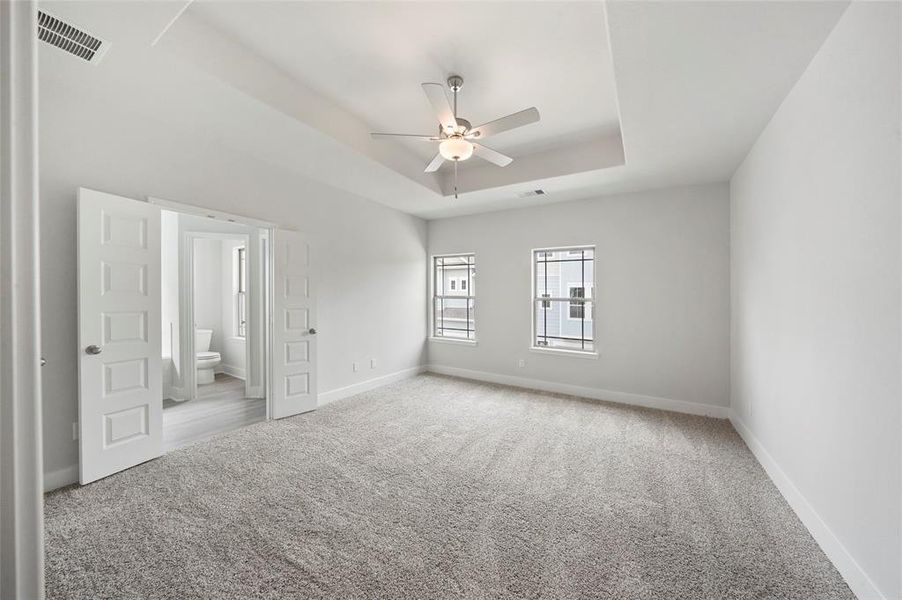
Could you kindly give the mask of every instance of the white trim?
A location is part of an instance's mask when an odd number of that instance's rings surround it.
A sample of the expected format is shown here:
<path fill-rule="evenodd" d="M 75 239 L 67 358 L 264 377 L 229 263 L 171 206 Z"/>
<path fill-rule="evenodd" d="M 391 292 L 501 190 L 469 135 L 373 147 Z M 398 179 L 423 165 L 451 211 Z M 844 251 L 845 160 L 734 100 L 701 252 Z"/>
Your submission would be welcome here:
<path fill-rule="evenodd" d="M 279 227 L 278 224 L 249 217 L 178 202 L 163 199 L 151 196 L 147 196 L 147 202 L 168 210 L 181 213 L 234 223 L 242 224 L 253 227 L 260 228 L 274 228 Z"/>
<path fill-rule="evenodd" d="M 185 388 L 177 386 L 170 386 L 168 396 L 164 394 L 164 399 L 169 399 L 173 400 L 177 402 L 183 402 L 187 400 L 187 391 Z"/>
<path fill-rule="evenodd" d="M 887 600 L 850 553 L 832 531 L 773 457 L 738 416 L 735 411 L 731 411 L 730 420 L 733 426 L 793 510 L 826 555 L 840 573 L 855 595 L 862 600 Z"/>
<path fill-rule="evenodd" d="M 43 477 L 43 488 L 45 493 L 57 489 L 73 484 L 78 482 L 79 474 L 79 467 L 77 463 L 63 468 L 45 473 Z"/>
<path fill-rule="evenodd" d="M 366 392 L 379 387 L 414 377 L 422 373 L 426 370 L 426 366 L 417 366 L 367 380 L 347 386 L 325 392 L 319 393 L 318 398 L 317 408 L 320 408 L 332 402 Z"/>
<path fill-rule="evenodd" d="M 426 367 L 429 372 L 498 384 L 569 395 L 623 404 L 723 419 L 728 419 L 731 410 L 725 406 L 718 406 L 626 392 L 608 390 L 506 375 L 431 364 Z"/>
<path fill-rule="evenodd" d="M 564 348 L 542 347 L 531 346 L 529 349 L 530 352 L 553 355 L 592 359 L 597 359 L 599 356 L 599 352 L 574 350 Z"/>
<path fill-rule="evenodd" d="M 42 435 L 40 277 L 40 260 L 38 94 L 37 6 L 34 1 L 0 2 L 0 329 L 4 337 L 0 355 L 0 598 L 44 598 L 44 569 L 42 471 Z"/>
<path fill-rule="evenodd" d="M 246 378 L 246 368 L 236 367 L 231 365 L 221 364 L 221 372 L 238 379 L 245 380 Z"/>
<path fill-rule="evenodd" d="M 461 345 L 470 346 L 474 347 L 478 345 L 478 340 L 459 339 L 447 337 L 440 337 L 432 336 L 428 338 L 428 342 L 435 342 Z"/>

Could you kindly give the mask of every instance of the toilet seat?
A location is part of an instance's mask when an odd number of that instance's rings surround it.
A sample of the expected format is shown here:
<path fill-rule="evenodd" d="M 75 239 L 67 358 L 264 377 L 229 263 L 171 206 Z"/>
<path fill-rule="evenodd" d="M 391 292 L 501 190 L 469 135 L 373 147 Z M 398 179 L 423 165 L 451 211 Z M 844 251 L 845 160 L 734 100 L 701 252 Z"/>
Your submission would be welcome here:
<path fill-rule="evenodd" d="M 196 353 L 196 360 L 197 382 L 200 385 L 213 383 L 215 378 L 214 370 L 221 363 L 221 356 L 219 352 L 211 351 L 201 351 Z"/>

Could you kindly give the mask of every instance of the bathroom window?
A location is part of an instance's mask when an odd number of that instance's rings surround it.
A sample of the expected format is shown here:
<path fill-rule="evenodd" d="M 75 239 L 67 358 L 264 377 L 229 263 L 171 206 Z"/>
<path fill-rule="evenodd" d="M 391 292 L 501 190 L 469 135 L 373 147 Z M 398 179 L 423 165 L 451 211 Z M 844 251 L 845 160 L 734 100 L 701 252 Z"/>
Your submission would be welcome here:
<path fill-rule="evenodd" d="M 237 337 L 246 337 L 247 301 L 246 297 L 247 287 L 247 272 L 246 251 L 246 247 L 239 247 L 236 251 L 235 267 L 236 271 L 236 327 L 235 329 Z"/>

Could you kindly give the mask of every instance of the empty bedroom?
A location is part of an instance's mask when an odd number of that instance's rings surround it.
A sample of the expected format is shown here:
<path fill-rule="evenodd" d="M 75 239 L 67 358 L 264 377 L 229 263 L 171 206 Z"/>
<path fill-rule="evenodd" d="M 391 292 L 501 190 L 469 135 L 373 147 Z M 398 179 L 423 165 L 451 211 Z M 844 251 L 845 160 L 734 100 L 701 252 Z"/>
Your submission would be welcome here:
<path fill-rule="evenodd" d="M 615 600 L 902 600 L 902 1 L 474 1 L 0 0 L 0 599 L 589 598 Z"/>

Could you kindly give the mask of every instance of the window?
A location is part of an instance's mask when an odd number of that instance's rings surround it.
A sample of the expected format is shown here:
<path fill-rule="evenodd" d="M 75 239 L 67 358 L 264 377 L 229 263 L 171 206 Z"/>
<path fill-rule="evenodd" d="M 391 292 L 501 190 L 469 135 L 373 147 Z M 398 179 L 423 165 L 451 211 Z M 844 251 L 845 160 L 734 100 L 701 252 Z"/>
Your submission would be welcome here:
<path fill-rule="evenodd" d="M 247 287 L 247 272 L 246 251 L 246 247 L 237 247 L 235 254 L 235 270 L 236 292 L 236 316 L 235 331 L 237 337 L 246 337 L 247 301 L 246 297 Z"/>
<path fill-rule="evenodd" d="M 587 284 L 585 286 L 580 283 L 572 283 L 568 286 L 570 299 L 568 310 L 568 319 L 577 320 L 585 318 L 587 321 L 591 321 L 591 303 L 584 302 L 586 298 L 591 299 L 592 293 L 592 286 Z"/>
<path fill-rule="evenodd" d="M 463 255 L 437 256 L 433 258 L 433 337 L 437 338 L 476 341 L 475 320 L 475 254 L 464 254 Z"/>
<path fill-rule="evenodd" d="M 569 304 L 569 319 L 580 319 L 584 318 L 584 302 L 577 300 L 572 300 Z M 585 288 L 577 286 L 578 287 L 569 287 L 569 297 L 572 299 L 578 299 L 585 298 Z"/>
<path fill-rule="evenodd" d="M 563 350 L 591 353 L 595 352 L 593 311 L 594 267 L 594 247 L 575 247 L 560 249 L 542 249 L 533 252 L 534 274 L 533 309 L 533 346 L 537 348 Z"/>
<path fill-rule="evenodd" d="M 541 308 L 546 310 L 550 310 L 551 308 L 551 303 L 549 300 L 545 300 L 546 298 L 550 298 L 550 294 L 546 294 L 542 293 L 540 297 L 544 299 L 541 302 Z"/>

